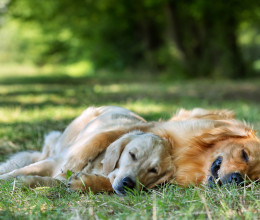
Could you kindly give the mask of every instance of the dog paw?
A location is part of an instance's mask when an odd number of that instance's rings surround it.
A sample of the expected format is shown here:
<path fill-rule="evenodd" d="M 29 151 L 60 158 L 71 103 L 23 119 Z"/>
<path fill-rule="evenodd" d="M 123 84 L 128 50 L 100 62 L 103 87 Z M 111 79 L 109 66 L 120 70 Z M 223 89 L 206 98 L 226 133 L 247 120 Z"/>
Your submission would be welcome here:
<path fill-rule="evenodd" d="M 86 180 L 87 174 L 81 173 L 83 172 L 79 172 L 75 174 L 74 174 L 70 177 L 68 181 L 67 186 L 69 190 L 74 191 L 85 192 L 87 188 L 86 185 Z"/>

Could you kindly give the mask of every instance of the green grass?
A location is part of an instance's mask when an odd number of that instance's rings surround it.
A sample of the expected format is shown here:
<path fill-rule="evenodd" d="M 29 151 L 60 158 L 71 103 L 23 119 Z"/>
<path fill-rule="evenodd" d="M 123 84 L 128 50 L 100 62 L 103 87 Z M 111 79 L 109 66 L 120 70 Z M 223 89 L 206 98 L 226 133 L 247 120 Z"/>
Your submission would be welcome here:
<path fill-rule="evenodd" d="M 21 72 L 16 74 L 6 71 L 0 75 L 0 161 L 4 161 L 12 153 L 23 150 L 37 150 L 41 149 L 44 134 L 52 130 L 63 130 L 69 122 L 88 106 L 115 105 L 126 107 L 138 113 L 148 120 L 168 119 L 179 107 L 189 108 L 200 107 L 213 109 L 218 108 L 227 108 L 236 111 L 238 119 L 243 119 L 254 125 L 256 129 L 260 130 L 260 80 L 240 82 L 199 80 L 186 82 L 163 81 L 158 77 L 152 77 L 146 74 L 127 75 L 113 74 L 106 75 L 102 72 L 97 78 L 93 74 L 86 77 L 70 74 L 46 74 L 41 71 L 37 74 L 32 71 L 28 74 Z M 40 188 L 32 189 L 13 187 L 10 181 L 0 183 L 0 219 L 39 219 L 43 218 L 54 219 L 85 218 L 96 219 L 149 219 L 153 218 L 164 219 L 200 219 L 204 218 L 215 219 L 258 219 L 260 214 L 260 186 L 252 184 L 248 187 L 237 188 L 232 186 L 212 189 L 203 186 L 199 187 L 182 188 L 175 185 L 169 185 L 165 187 L 160 187 L 149 191 L 135 192 L 124 197 L 120 197 L 114 194 L 100 194 L 94 195 L 90 193 L 85 195 L 69 192 L 64 188 Z"/>

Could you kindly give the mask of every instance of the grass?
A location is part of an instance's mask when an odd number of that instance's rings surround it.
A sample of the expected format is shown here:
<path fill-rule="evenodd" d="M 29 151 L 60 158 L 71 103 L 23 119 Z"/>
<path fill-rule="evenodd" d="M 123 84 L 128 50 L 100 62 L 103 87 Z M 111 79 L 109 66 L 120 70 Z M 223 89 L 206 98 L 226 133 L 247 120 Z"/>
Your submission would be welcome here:
<path fill-rule="evenodd" d="M 37 74 L 32 71 L 28 74 L 21 72 L 16 74 L 6 71 L 0 75 L 0 161 L 4 161 L 12 153 L 23 150 L 37 150 L 41 149 L 44 134 L 52 130 L 63 130 L 67 124 L 83 110 L 90 105 L 117 105 L 125 107 L 137 112 L 148 120 L 166 119 L 180 107 L 189 108 L 200 107 L 213 109 L 218 108 L 228 108 L 235 111 L 239 119 L 243 119 L 254 125 L 256 129 L 260 130 L 260 95 L 259 80 L 241 82 L 200 80 L 185 82 L 163 81 L 157 79 L 161 77 L 152 77 L 148 75 L 135 75 L 127 74 L 122 77 L 118 74 L 111 74 L 107 75 L 102 73 L 97 77 L 90 75 L 85 77 L 71 74 L 46 74 L 41 71 Z M 42 187 L 32 189 L 13 187 L 12 181 L 0 182 L 0 219 L 68 219 L 72 218 L 97 219 L 192 219 L 200 219 L 204 218 L 215 219 L 259 219 L 260 211 L 260 186 L 252 184 L 247 187 L 236 188 L 232 186 L 212 189 L 204 186 L 198 187 L 182 188 L 175 185 L 169 185 L 147 191 L 135 192 L 124 197 L 106 193 L 94 195 L 90 193 L 83 195 L 66 191 L 63 187 L 54 188 Z"/>

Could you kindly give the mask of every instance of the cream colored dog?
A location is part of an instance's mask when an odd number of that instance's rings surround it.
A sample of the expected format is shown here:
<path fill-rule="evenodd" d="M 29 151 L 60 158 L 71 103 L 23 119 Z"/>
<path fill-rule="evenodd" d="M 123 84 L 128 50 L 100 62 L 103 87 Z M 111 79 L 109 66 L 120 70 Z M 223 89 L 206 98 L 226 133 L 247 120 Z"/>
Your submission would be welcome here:
<path fill-rule="evenodd" d="M 161 183 L 168 179 L 174 171 L 171 159 L 171 148 L 168 141 L 151 133 L 145 133 L 138 131 L 127 132 L 122 136 L 118 138 L 117 131 L 121 128 L 130 127 L 137 123 L 144 124 L 145 120 L 132 112 L 120 107 L 101 107 L 99 108 L 89 108 L 85 111 L 69 125 L 63 133 L 57 132 L 52 132 L 45 137 L 45 143 L 42 152 L 24 152 L 16 154 L 8 161 L 0 166 L 0 171 L 4 175 L 0 175 L 0 179 L 4 180 L 17 177 L 19 182 L 27 186 L 33 187 L 39 185 L 51 186 L 56 184 L 61 181 L 66 183 L 66 175 L 69 170 L 75 173 L 71 176 L 68 182 L 69 189 L 85 191 L 89 188 L 94 192 L 103 191 L 111 191 L 114 189 L 116 193 L 121 195 L 125 193 L 126 188 L 134 189 L 137 181 L 150 188 L 157 184 Z M 111 135 L 103 137 L 101 133 L 112 131 Z"/>

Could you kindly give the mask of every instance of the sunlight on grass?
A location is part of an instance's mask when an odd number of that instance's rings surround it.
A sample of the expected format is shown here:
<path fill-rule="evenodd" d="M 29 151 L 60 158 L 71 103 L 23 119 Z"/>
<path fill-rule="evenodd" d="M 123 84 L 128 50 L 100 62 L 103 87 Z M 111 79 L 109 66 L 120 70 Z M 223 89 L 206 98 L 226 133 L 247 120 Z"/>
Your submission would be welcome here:
<path fill-rule="evenodd" d="M 47 120 L 62 120 L 70 118 L 72 119 L 80 114 L 84 109 L 85 108 L 79 107 L 75 107 L 71 108 L 62 106 L 47 106 L 40 109 L 41 108 L 36 108 L 24 110 L 23 111 L 22 107 L 8 108 L 4 107 L 0 109 L 0 122 L 10 123 L 19 122 L 39 122 Z"/>
<path fill-rule="evenodd" d="M 64 130 L 68 123 L 80 114 L 86 108 L 90 106 L 113 105 L 125 107 L 136 112 L 149 121 L 162 119 L 166 120 L 179 108 L 191 109 L 197 107 L 212 109 L 223 108 L 234 110 L 239 119 L 244 119 L 254 125 L 256 129 L 260 129 L 260 105 L 258 101 L 259 81 L 237 82 L 224 81 L 218 82 L 201 81 L 185 82 L 162 82 L 152 79 L 140 81 L 124 79 L 116 81 L 93 77 L 91 67 L 84 63 L 78 63 L 66 72 L 53 72 L 50 66 L 38 72 L 28 69 L 20 70 L 19 74 L 12 73 L 0 74 L 0 161 L 4 160 L 12 153 L 23 150 L 40 150 L 43 144 L 44 135 L 52 130 Z M 0 182 L 0 189 L 0 216 L 4 219 L 20 218 L 45 219 L 50 217 L 54 219 L 69 219 L 73 218 L 84 219 L 151 219 L 155 217 L 159 219 L 204 219 L 210 216 L 214 219 L 222 218 L 247 219 L 257 219 L 260 210 L 259 197 L 259 186 L 252 185 L 249 189 L 227 187 L 212 189 L 205 186 L 184 188 L 174 185 L 169 185 L 146 191 L 137 191 L 124 197 L 120 197 L 114 194 L 102 193 L 95 195 L 89 192 L 85 195 L 69 192 L 63 187 L 52 188 L 48 187 L 40 187 L 35 189 L 21 188 L 17 187 L 13 190 L 10 182 Z M 206 202 L 208 210 L 204 207 Z M 81 77 L 86 73 L 86 77 Z M 201 198 L 205 199 L 204 203 Z"/>
<path fill-rule="evenodd" d="M 19 68 L 18 69 L 17 64 L 1 64 L 0 69 L 0 79 L 6 77 L 28 76 L 54 76 L 52 75 L 64 76 L 69 75 L 67 76 L 73 77 L 92 76 L 94 72 L 92 63 L 88 61 L 83 61 L 79 62 L 65 65 L 45 65 L 41 67 L 38 67 L 34 65 L 30 64 L 24 64 L 19 66 Z"/>
<path fill-rule="evenodd" d="M 256 60 L 255 62 L 254 60 L 253 67 L 256 71 L 260 71 L 260 60 Z"/>
<path fill-rule="evenodd" d="M 174 105 L 164 104 L 166 103 L 161 103 L 159 104 L 150 100 L 141 100 L 143 101 L 138 101 L 132 102 L 130 101 L 124 105 L 122 106 L 124 107 L 145 116 L 150 114 L 152 116 L 160 115 L 162 118 L 166 119 L 175 112 L 178 108 L 178 106 Z"/>
<path fill-rule="evenodd" d="M 21 107 L 15 107 L 11 108 L 3 107 L 0 108 L 0 122 L 10 123 L 19 122 L 38 122 L 46 120 L 64 120 L 64 119 L 77 117 L 84 109 L 89 106 L 75 107 L 71 107 L 62 105 L 58 106 L 53 106 L 49 105 L 51 106 L 46 106 L 41 108 L 37 108 L 37 107 L 25 110 Z M 167 118 L 174 112 L 178 109 L 178 106 L 161 104 L 159 106 L 157 102 L 147 101 L 138 101 L 136 102 L 131 101 L 121 106 L 131 110 L 137 112 L 142 115 L 160 115 L 164 118 Z M 40 102 L 40 100 L 45 100 L 40 98 L 41 96 L 36 99 Z M 34 100 L 34 103 L 37 105 L 34 98 L 28 100 Z M 23 97 L 20 101 L 22 100 L 26 100 L 28 99 Z M 27 102 L 20 102 L 24 104 Z"/>
<path fill-rule="evenodd" d="M 157 83 L 151 83 L 147 84 L 143 83 L 138 83 L 134 82 L 136 83 L 131 83 L 131 86 L 128 86 L 130 85 L 125 83 L 115 84 L 104 85 L 96 84 L 94 87 L 94 91 L 98 93 L 104 94 L 109 93 L 120 93 L 124 92 L 135 93 L 140 93 L 140 91 L 142 91 L 146 93 L 152 93 L 155 95 L 160 92 L 165 91 L 167 91 L 168 87 L 170 86 L 172 91 L 172 85 L 169 85 L 167 86 L 166 84 L 162 85 Z"/>
<path fill-rule="evenodd" d="M 65 68 L 65 72 L 70 76 L 75 77 L 84 76 L 88 76 L 93 75 L 94 72 L 92 63 L 88 61 L 82 61 L 80 62 L 68 65 Z"/>

